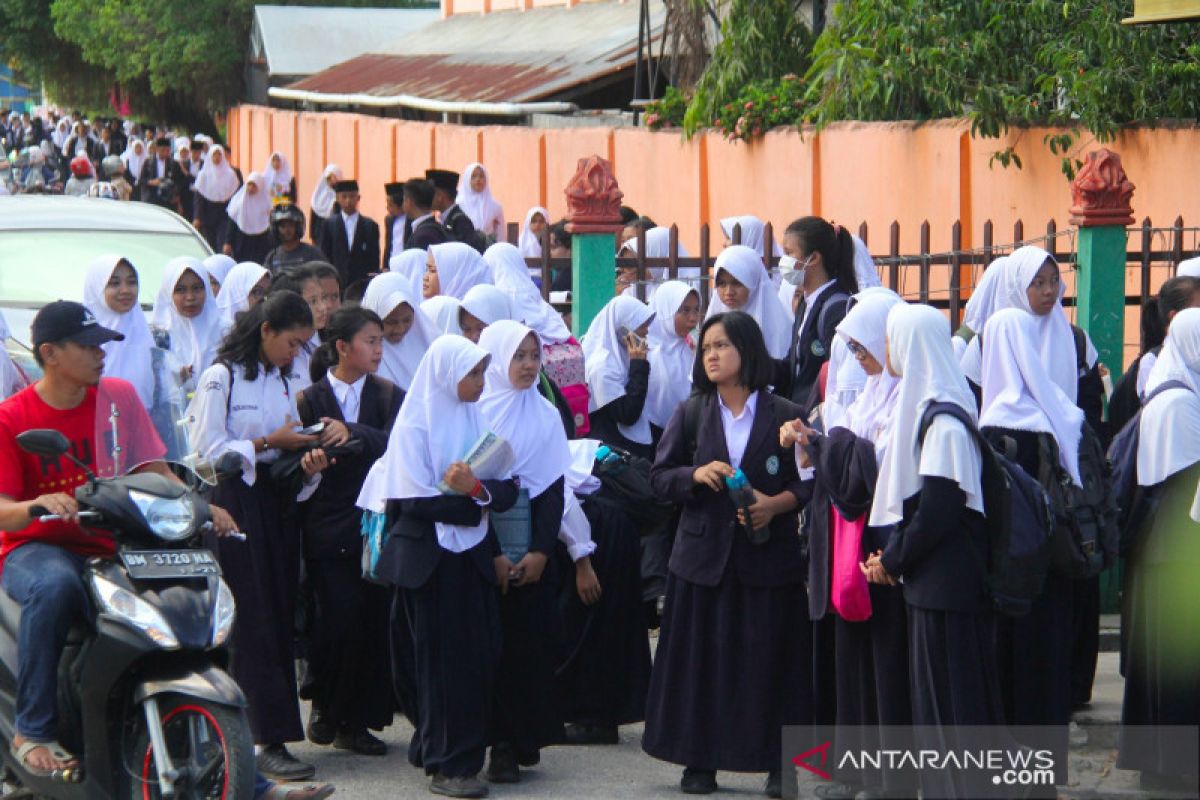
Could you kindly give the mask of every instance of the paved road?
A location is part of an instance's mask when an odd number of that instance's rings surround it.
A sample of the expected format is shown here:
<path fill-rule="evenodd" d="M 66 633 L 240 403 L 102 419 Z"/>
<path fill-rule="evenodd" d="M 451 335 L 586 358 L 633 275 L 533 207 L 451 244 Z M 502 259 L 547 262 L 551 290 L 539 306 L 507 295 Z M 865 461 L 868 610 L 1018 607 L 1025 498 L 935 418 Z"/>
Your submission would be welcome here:
<path fill-rule="evenodd" d="M 623 727 L 620 742 L 617 746 L 556 747 L 545 750 L 540 766 L 523 772 L 522 784 L 492 787 L 492 798 L 568 798 L 584 800 L 619 798 L 683 798 L 678 790 L 679 768 L 647 757 L 640 749 L 641 725 Z M 412 729 L 403 720 L 386 730 L 383 736 L 392 749 L 386 757 L 366 758 L 305 743 L 294 746 L 295 754 L 318 765 L 318 779 L 336 783 L 339 797 L 372 800 L 429 796 L 424 774 L 408 765 L 404 752 Z M 1096 743 L 1073 751 L 1071 785 L 1062 788 L 1060 796 L 1075 798 L 1139 798 L 1134 774 L 1113 768 L 1113 750 L 1098 735 Z M 1117 673 L 1117 653 L 1103 653 L 1092 706 L 1079 717 L 1085 728 L 1118 719 L 1123 681 Z M 763 776 L 720 773 L 721 796 L 761 797 Z"/>

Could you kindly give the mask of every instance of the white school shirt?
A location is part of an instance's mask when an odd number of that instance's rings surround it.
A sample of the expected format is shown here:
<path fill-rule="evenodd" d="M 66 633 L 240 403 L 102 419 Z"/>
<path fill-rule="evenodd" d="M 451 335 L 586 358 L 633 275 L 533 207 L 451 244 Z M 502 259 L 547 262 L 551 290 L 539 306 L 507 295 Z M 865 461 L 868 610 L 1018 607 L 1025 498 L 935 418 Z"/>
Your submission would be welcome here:
<path fill-rule="evenodd" d="M 331 386 L 343 418 L 346 423 L 356 423 L 359 417 L 362 391 L 364 387 L 366 378 L 365 374 L 352 384 L 347 384 L 337 378 L 331 368 L 327 374 Z"/>
<path fill-rule="evenodd" d="M 203 372 L 198 383 L 198 388 L 187 410 L 190 436 L 201 456 L 213 464 L 225 452 L 236 452 L 242 457 L 242 478 L 248 486 L 256 483 L 257 463 L 270 464 L 282 455 L 276 448 L 256 453 L 254 440 L 269 435 L 289 420 L 300 420 L 294 392 L 276 368 L 267 374 L 261 367 L 255 380 L 248 380 L 242 367 L 236 364 L 228 368 L 222 364 L 214 364 Z M 296 500 L 303 501 L 315 491 L 320 477 L 319 473 L 314 480 L 307 480 Z M 233 373 L 233 384 L 230 390 L 231 369 Z"/>
<path fill-rule="evenodd" d="M 730 465 L 735 468 L 739 468 L 753 427 L 756 408 L 758 391 L 754 391 L 749 396 L 740 415 L 735 417 L 732 412 L 725 404 L 719 393 L 717 395 L 727 448 L 730 458 Z"/>
<path fill-rule="evenodd" d="M 316 351 L 322 344 L 319 333 L 314 332 L 313 336 L 305 343 L 301 347 L 291 365 L 291 376 L 288 380 L 289 387 L 292 393 L 296 394 L 310 387 L 313 383 L 310 377 L 310 366 L 312 358 Z"/>
<path fill-rule="evenodd" d="M 392 225 L 392 248 L 388 255 L 389 261 L 391 257 L 400 254 L 404 249 L 404 235 L 407 219 L 405 215 L 401 214 L 394 219 Z"/>
<path fill-rule="evenodd" d="M 360 215 L 356 212 L 351 215 L 346 215 L 343 211 L 341 214 L 346 230 L 348 246 L 348 251 L 352 250 L 354 242 L 357 223 Z"/>
<path fill-rule="evenodd" d="M 155 157 L 156 173 L 156 177 L 160 179 L 166 177 L 167 167 L 167 161 Z"/>

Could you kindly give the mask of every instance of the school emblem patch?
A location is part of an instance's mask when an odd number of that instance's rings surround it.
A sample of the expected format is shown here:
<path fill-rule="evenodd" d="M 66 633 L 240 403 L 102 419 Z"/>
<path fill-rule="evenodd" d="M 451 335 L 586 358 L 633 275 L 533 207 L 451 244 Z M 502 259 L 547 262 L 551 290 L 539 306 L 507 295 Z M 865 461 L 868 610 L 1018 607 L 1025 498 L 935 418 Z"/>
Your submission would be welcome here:
<path fill-rule="evenodd" d="M 780 462 L 778 456 L 772 455 L 766 460 L 765 467 L 768 474 L 773 476 L 778 474 L 780 466 Z"/>
<path fill-rule="evenodd" d="M 815 357 L 822 358 L 826 356 L 827 352 L 825 347 L 820 340 L 814 340 L 811 345 L 810 350 Z"/>

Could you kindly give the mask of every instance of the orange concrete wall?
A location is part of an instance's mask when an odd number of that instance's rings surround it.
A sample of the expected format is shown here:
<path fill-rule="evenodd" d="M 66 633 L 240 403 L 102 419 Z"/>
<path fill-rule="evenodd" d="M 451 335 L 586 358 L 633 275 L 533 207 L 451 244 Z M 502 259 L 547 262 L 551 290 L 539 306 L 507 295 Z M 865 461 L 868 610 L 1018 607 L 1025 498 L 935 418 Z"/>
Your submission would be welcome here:
<path fill-rule="evenodd" d="M 315 180 L 327 162 L 336 162 L 362 186 L 365 214 L 383 218 L 383 183 L 420 175 L 431 166 L 459 171 L 480 158 L 492 174 L 492 189 L 510 221 L 519 221 L 531 205 L 546 205 L 554 218 L 566 212 L 563 191 L 580 158 L 595 153 L 612 159 L 627 204 L 663 224 L 678 223 L 682 244 L 695 252 L 702 222 L 714 225 L 713 248 L 722 244 L 716 226 L 721 217 L 753 212 L 781 229 L 793 218 L 815 212 L 855 229 L 867 221 L 872 249 L 878 256 L 887 252 L 890 222 L 900 221 L 902 252 L 917 251 L 920 223 L 929 220 L 933 250 L 949 249 L 952 222 L 962 219 L 965 246 L 980 246 L 983 222 L 993 220 L 996 245 L 1011 241 L 1013 222 L 1022 219 L 1027 237 L 1041 235 L 1052 218 L 1061 230 L 1069 229 L 1070 188 L 1056 157 L 1042 143 L 1047 130 L 1014 131 L 999 140 L 972 139 L 967 123 L 839 123 L 820 132 L 774 131 L 752 144 L 728 142 L 717 134 L 702 134 L 686 141 L 677 133 L 632 129 L 580 128 L 542 130 L 504 126 L 466 126 L 392 120 L 345 113 L 300 113 L 244 105 L 230 111 L 233 162 L 246 171 L 261 169 L 273 146 L 292 158 L 302 206 L 306 208 Z M 1192 226 L 1200 220 L 1200 194 L 1193 189 L 1200 170 L 1200 126 L 1131 130 L 1107 145 L 1121 154 L 1128 176 L 1138 186 L 1132 201 L 1138 220 L 1148 216 L 1158 226 L 1170 225 L 1180 214 Z M 1023 169 L 989 166 L 990 155 L 1012 144 L 1022 159 Z M 1071 239 L 1062 239 L 1060 250 L 1070 249 Z M 1099 146 L 1088 140 L 1083 150 Z"/>

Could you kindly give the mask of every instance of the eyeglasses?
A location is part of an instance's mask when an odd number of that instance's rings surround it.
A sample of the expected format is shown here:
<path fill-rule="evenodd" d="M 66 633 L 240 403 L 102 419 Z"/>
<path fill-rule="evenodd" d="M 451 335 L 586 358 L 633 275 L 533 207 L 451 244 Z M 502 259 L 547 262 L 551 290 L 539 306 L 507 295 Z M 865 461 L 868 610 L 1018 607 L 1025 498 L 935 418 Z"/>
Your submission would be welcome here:
<path fill-rule="evenodd" d="M 869 351 L 861 344 L 853 340 L 847 340 L 847 347 L 853 356 L 861 358 L 870 355 Z"/>

